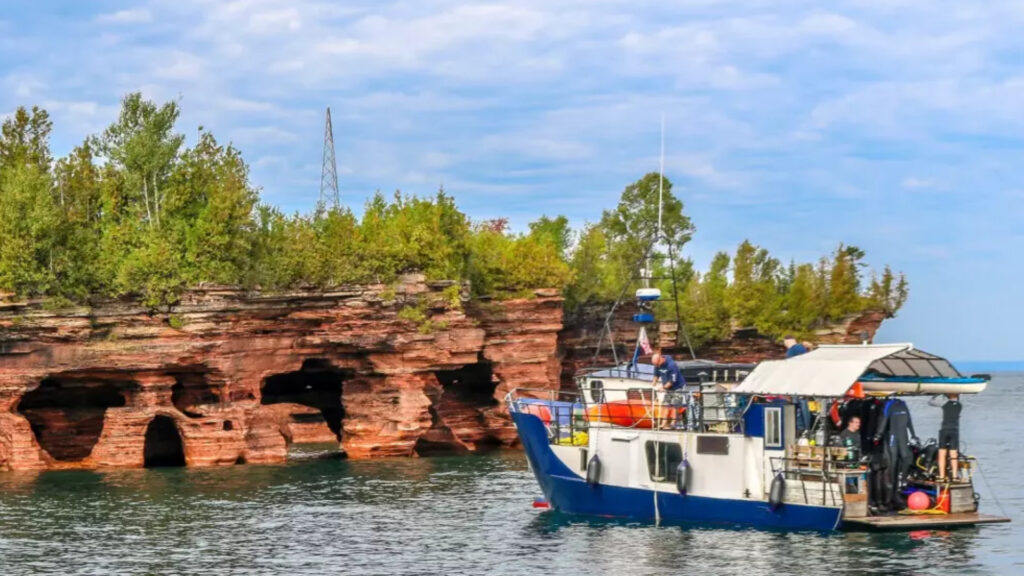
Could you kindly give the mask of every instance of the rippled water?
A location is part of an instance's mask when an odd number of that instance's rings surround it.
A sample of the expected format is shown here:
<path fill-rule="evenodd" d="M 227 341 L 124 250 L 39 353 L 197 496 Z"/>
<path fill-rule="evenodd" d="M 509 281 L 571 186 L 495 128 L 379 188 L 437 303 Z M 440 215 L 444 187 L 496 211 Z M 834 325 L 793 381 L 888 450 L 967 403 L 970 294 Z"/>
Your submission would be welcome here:
<path fill-rule="evenodd" d="M 983 395 L 965 400 L 963 437 L 969 451 L 982 459 L 984 473 L 1007 513 L 1018 523 L 944 532 L 869 534 L 775 533 L 741 529 L 660 527 L 568 517 L 530 508 L 538 491 L 521 453 L 512 451 L 483 456 L 354 462 L 322 459 L 308 447 L 287 465 L 194 469 L 125 470 L 97 472 L 0 473 L 0 574 L 325 574 L 691 574 L 1024 574 L 1024 452 L 1018 440 L 1024 435 L 1024 374 L 1000 375 Z M 916 405 L 914 413 L 920 436 L 934 435 L 939 410 Z M 983 512 L 1000 512 L 984 480 L 977 478 Z"/>

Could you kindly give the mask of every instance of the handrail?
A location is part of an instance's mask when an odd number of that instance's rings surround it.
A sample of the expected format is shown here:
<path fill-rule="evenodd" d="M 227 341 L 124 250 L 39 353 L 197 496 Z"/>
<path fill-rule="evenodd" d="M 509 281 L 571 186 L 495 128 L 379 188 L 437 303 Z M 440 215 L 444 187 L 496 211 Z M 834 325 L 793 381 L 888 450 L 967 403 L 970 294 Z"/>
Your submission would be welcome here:
<path fill-rule="evenodd" d="M 582 382 L 578 393 L 556 390 L 533 388 L 515 388 L 504 397 L 510 411 L 530 413 L 532 405 L 543 405 L 551 440 L 557 442 L 563 439 L 566 428 L 571 435 L 594 428 L 671 430 L 698 432 L 710 434 L 744 434 L 741 404 L 730 393 L 685 391 L 685 401 L 674 400 L 664 391 L 638 386 L 593 386 L 591 382 Z"/>

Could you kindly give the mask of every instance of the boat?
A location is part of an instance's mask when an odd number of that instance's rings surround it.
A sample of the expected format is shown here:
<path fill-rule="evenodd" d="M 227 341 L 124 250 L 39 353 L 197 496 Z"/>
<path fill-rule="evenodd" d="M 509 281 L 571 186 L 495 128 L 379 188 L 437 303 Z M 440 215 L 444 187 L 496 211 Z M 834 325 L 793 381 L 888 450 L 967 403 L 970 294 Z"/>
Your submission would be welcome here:
<path fill-rule="evenodd" d="M 892 503 L 903 499 L 902 493 L 924 492 L 929 498 L 929 509 L 909 514 L 906 510 L 879 512 L 870 505 L 880 473 L 872 470 L 869 457 L 853 458 L 849 448 L 836 445 L 829 428 L 830 414 L 879 402 L 895 402 L 905 396 L 982 392 L 987 376 L 963 376 L 947 360 L 901 343 L 823 346 L 788 360 L 770 360 L 754 365 L 728 365 L 705 361 L 679 362 L 687 376 L 686 405 L 666 409 L 665 393 L 652 385 L 654 367 L 636 362 L 579 374 L 575 396 L 543 399 L 544 391 L 512 390 L 505 399 L 528 461 L 549 507 L 561 513 L 614 517 L 657 523 L 748 526 L 784 530 L 910 530 L 1005 522 L 1010 519 L 979 513 L 972 475 L 978 463 L 964 454 L 954 480 L 941 482 L 926 470 L 915 467 L 889 487 Z M 546 403 L 550 416 L 545 420 L 536 414 L 537 402 Z M 802 414 L 813 418 L 809 427 L 799 424 Z"/>

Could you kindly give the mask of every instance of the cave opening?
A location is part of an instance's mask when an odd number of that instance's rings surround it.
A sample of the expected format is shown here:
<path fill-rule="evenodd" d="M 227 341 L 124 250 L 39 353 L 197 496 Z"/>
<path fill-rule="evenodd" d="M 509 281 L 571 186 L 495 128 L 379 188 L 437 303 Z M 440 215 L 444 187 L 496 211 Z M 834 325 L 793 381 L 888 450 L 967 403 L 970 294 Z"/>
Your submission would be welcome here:
<path fill-rule="evenodd" d="M 429 409 L 432 419 L 432 429 L 418 439 L 414 449 L 418 455 L 442 454 L 491 447 L 500 443 L 488 434 L 483 411 L 495 407 L 498 403 L 493 396 L 498 383 L 494 376 L 491 362 L 481 361 L 457 369 L 434 372 L 440 387 L 427 394 L 432 403 Z"/>
<path fill-rule="evenodd" d="M 158 467 L 176 467 L 185 466 L 185 457 L 182 439 L 173 419 L 163 415 L 158 415 L 148 424 L 145 435 L 144 448 L 144 464 L 145 468 Z"/>
<path fill-rule="evenodd" d="M 126 393 L 135 383 L 115 379 L 57 376 L 52 376 L 42 380 L 37 388 L 25 394 L 17 405 L 17 411 L 26 418 L 40 447 L 56 460 L 73 462 L 87 458 L 98 441 L 103 428 L 107 408 L 122 407 L 127 404 Z"/>
<path fill-rule="evenodd" d="M 221 403 L 221 391 L 210 384 L 204 374 L 200 372 L 186 372 L 174 374 L 175 383 L 172 387 L 172 404 L 185 415 L 191 418 L 197 418 L 202 416 L 204 406 Z"/>
<path fill-rule="evenodd" d="M 261 388 L 261 405 L 285 403 L 297 404 L 318 410 L 320 413 L 295 413 L 291 415 L 292 421 L 297 424 L 314 425 L 323 422 L 339 442 L 342 434 L 342 424 L 345 414 L 342 398 L 344 381 L 351 376 L 351 372 L 334 366 L 326 359 L 315 358 L 305 360 L 299 370 L 275 375 L 265 379 Z"/>

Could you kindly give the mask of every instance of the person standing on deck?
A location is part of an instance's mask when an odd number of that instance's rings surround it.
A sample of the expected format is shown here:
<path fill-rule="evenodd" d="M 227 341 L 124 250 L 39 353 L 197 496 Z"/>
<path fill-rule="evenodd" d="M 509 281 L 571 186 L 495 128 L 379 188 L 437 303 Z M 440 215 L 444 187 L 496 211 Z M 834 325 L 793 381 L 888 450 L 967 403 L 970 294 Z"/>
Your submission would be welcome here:
<path fill-rule="evenodd" d="M 958 460 L 959 438 L 959 422 L 962 406 L 956 394 L 949 394 L 945 403 L 942 407 L 942 420 L 939 435 L 938 463 L 939 469 L 939 480 L 944 481 L 946 477 L 946 464 L 948 455 L 950 464 L 949 468 L 951 473 L 952 480 L 955 481 L 959 479 Z"/>
<path fill-rule="evenodd" d="M 670 356 L 657 352 L 651 356 L 651 361 L 655 369 L 654 385 L 659 385 L 666 393 L 664 401 L 665 406 L 672 406 L 678 408 L 686 404 L 686 399 L 682 393 L 686 382 L 677 364 Z"/>

